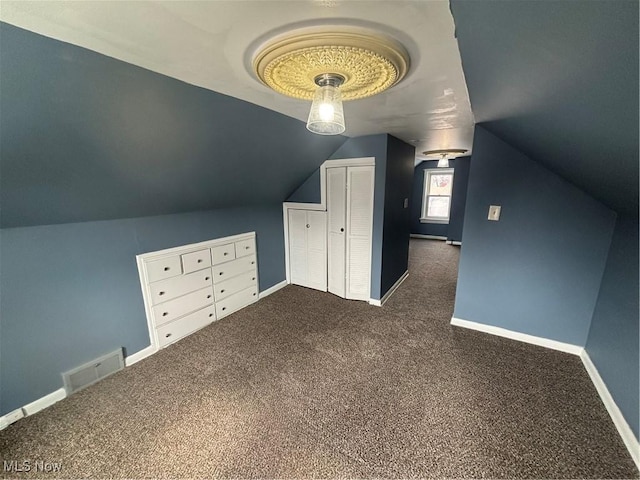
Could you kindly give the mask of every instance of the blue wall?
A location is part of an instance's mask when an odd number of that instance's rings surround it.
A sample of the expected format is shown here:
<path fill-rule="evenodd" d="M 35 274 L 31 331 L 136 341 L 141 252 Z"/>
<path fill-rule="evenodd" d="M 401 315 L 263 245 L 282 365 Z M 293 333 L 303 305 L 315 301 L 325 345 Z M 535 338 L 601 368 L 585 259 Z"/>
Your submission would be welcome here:
<path fill-rule="evenodd" d="M 0 416 L 62 387 L 61 373 L 119 347 L 124 347 L 128 356 L 150 345 L 135 257 L 138 254 L 250 231 L 257 232 L 260 291 L 284 280 L 284 248 L 281 204 L 272 206 L 230 209 L 164 216 L 58 225 L 0 229 L 0 254 L 2 275 L 0 276 L 2 332 L 0 339 Z"/>
<path fill-rule="evenodd" d="M 615 220 L 615 214 L 588 195 L 514 149 L 478 125 L 475 133 L 464 223 L 463 247 L 461 254 L 454 317 L 581 346 L 585 345 L 607 257 Z M 502 214 L 499 222 L 487 221 L 489 204 L 502 205 Z"/>
<path fill-rule="evenodd" d="M 318 167 L 305 181 L 302 185 L 301 185 L 287 198 L 286 202 L 315 203 L 321 203 L 321 187 L 320 170 Z"/>
<path fill-rule="evenodd" d="M 586 351 L 598 370 L 608 389 L 637 438 L 639 437 L 640 374 L 639 361 L 639 250 L 638 217 L 618 217 L 599 294 L 586 345 Z"/>
<path fill-rule="evenodd" d="M 450 217 L 449 224 L 425 223 L 420 222 L 424 188 L 424 170 L 437 169 L 437 161 L 424 161 L 417 165 L 414 170 L 411 203 L 411 234 L 439 236 L 445 237 L 449 240 L 462 241 L 462 233 L 470 164 L 470 157 L 460 157 L 449 161 L 450 167 L 454 168 L 454 181 L 452 193 Z"/>
<path fill-rule="evenodd" d="M 0 101 L 3 109 L 0 118 L 1 171 L 0 198 L 2 205 L 1 227 L 13 227 L 139 217 L 251 205 L 275 204 L 281 201 L 347 139 L 342 136 L 322 136 L 309 133 L 302 122 L 244 101 L 190 85 L 94 52 L 35 34 L 0 22 Z"/>
<path fill-rule="evenodd" d="M 461 157 L 453 160 L 453 165 L 455 170 L 450 218 L 447 234 L 448 239 L 454 241 L 462 241 L 464 220 L 466 204 L 471 157 Z"/>
<path fill-rule="evenodd" d="M 381 295 L 385 294 L 408 269 L 408 265 L 410 230 L 410 211 L 409 206 L 413 177 L 413 169 L 415 161 L 415 147 L 408 144 L 388 134 L 387 139 L 387 155 L 385 184 L 383 241 L 381 287 Z M 405 208 L 405 198 L 407 203 Z"/>
<path fill-rule="evenodd" d="M 638 42 L 640 4 L 637 0 L 599 1 L 528 0 L 512 1 L 484 1 L 450 0 L 450 6 L 455 25 L 456 37 L 475 121 L 517 149 L 579 187 L 614 210 L 638 216 L 639 194 L 639 172 L 638 149 L 640 138 L 639 93 L 640 51 Z M 605 168 L 611 158 L 615 156 L 615 168 Z"/>

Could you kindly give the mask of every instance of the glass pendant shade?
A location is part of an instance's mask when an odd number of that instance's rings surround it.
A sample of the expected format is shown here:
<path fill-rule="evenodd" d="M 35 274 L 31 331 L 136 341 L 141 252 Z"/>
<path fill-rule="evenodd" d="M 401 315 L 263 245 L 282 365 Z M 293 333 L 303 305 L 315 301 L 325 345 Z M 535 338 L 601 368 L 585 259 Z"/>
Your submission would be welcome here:
<path fill-rule="evenodd" d="M 441 159 L 438 162 L 437 167 L 440 168 L 448 168 L 449 166 L 449 161 L 445 154 L 443 155 Z"/>
<path fill-rule="evenodd" d="M 338 86 L 328 85 L 317 86 L 307 124 L 307 129 L 314 133 L 324 135 L 337 135 L 345 132 L 345 125 L 342 98 L 340 90 Z"/>

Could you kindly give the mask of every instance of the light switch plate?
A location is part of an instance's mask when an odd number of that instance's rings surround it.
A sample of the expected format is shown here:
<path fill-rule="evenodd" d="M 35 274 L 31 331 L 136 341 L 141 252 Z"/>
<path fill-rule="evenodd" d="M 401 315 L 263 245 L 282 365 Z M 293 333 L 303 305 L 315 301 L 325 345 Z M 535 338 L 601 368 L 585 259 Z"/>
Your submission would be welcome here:
<path fill-rule="evenodd" d="M 488 220 L 493 221 L 499 221 L 501 210 L 501 206 L 497 205 L 490 205 L 489 210 L 488 216 Z"/>

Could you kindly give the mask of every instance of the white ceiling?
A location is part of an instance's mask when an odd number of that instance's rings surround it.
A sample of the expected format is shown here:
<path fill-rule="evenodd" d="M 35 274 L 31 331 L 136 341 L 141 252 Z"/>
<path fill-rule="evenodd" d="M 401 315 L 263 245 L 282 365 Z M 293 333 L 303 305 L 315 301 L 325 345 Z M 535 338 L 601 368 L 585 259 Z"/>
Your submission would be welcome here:
<path fill-rule="evenodd" d="M 2 0 L 0 19 L 13 25 L 98 52 L 186 82 L 247 101 L 304 121 L 307 117 L 310 103 L 277 94 L 258 82 L 251 72 L 250 63 L 256 47 L 265 40 L 290 28 L 322 24 L 346 25 L 373 28 L 402 42 L 411 56 L 410 71 L 404 80 L 379 96 L 344 103 L 348 136 L 389 133 L 415 145 L 417 152 L 446 148 L 461 148 L 471 150 L 474 123 L 448 1 L 341 1 L 337 0 L 261 1 L 47 1 L 20 1 Z"/>

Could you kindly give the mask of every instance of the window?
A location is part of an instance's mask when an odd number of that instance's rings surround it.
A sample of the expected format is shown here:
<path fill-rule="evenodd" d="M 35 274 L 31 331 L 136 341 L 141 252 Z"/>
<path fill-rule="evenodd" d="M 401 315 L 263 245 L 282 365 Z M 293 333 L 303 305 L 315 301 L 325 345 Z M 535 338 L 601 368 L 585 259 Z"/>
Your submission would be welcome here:
<path fill-rule="evenodd" d="M 451 199 L 454 171 L 453 169 L 429 169 L 424 171 L 424 189 L 421 222 L 426 223 L 439 223 L 448 224 L 450 215 Z"/>

